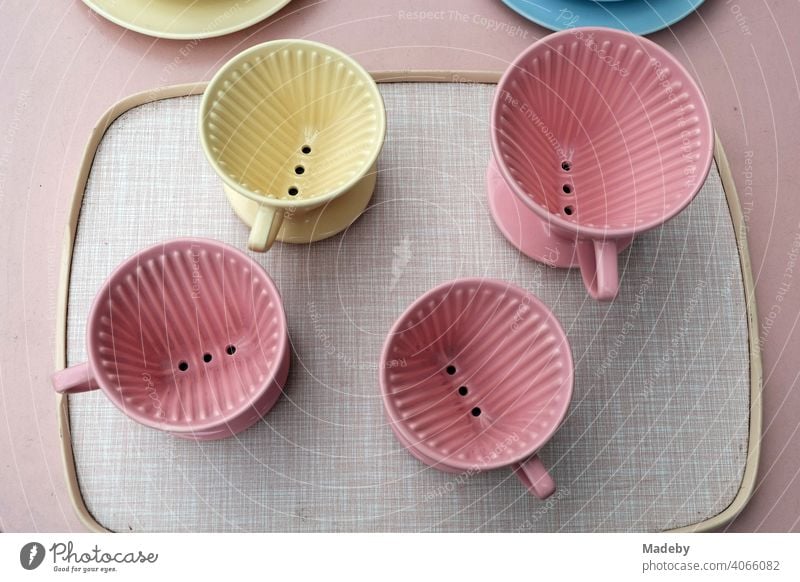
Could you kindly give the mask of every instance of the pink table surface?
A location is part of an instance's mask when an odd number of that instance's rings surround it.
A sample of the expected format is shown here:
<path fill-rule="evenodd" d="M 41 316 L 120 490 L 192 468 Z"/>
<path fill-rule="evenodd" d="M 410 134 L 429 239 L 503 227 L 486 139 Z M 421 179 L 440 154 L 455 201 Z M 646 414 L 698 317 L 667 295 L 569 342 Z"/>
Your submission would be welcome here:
<path fill-rule="evenodd" d="M 268 21 L 227 37 L 196 42 L 157 40 L 125 30 L 97 17 L 80 0 L 0 1 L 0 168 L 0 253 L 3 265 L 0 287 L 2 348 L 0 352 L 0 531 L 83 531 L 67 495 L 58 443 L 55 400 L 48 378 L 53 369 L 58 271 L 67 212 L 83 150 L 93 126 L 108 107 L 129 94 L 161 86 L 209 79 L 221 63 L 245 48 L 273 38 L 305 37 L 331 44 L 351 53 L 370 70 L 402 69 L 501 70 L 525 47 L 547 32 L 507 9 L 499 0 L 295 0 Z M 696 75 L 710 103 L 715 125 L 725 145 L 748 219 L 764 358 L 764 434 L 757 492 L 743 514 L 727 529 L 733 531 L 800 531 L 800 391 L 794 390 L 798 377 L 800 297 L 800 269 L 794 263 L 800 240 L 800 88 L 796 66 L 800 61 L 800 4 L 795 0 L 708 0 L 696 14 L 651 38 L 668 48 Z M 440 19 L 409 21 L 406 11 L 444 10 Z M 496 30 L 481 23 L 486 18 L 509 25 Z"/>

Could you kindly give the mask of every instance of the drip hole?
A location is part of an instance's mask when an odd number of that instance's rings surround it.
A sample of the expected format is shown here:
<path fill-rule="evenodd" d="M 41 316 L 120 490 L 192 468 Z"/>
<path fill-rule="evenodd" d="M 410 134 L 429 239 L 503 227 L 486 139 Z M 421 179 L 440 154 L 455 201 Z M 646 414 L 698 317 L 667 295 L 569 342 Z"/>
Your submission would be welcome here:
<path fill-rule="evenodd" d="M 476 417 L 481 415 L 481 409 L 478 407 L 476 407 L 471 410 L 471 414 Z"/>
<path fill-rule="evenodd" d="M 294 170 L 297 175 L 302 175 L 305 171 L 305 170 L 304 166 L 301 165 L 297 165 Z"/>
<path fill-rule="evenodd" d="M 187 371 L 189 367 L 188 363 L 185 361 L 180 361 L 178 364 L 178 369 L 181 371 Z"/>
<path fill-rule="evenodd" d="M 452 365 L 448 365 L 446 369 L 447 374 L 452 375 L 456 374 L 456 370 L 455 366 Z"/>
<path fill-rule="evenodd" d="M 234 355 L 236 352 L 236 346 L 232 345 L 228 345 L 225 349 L 226 353 L 229 355 Z"/>
<path fill-rule="evenodd" d="M 574 208 L 571 206 L 566 206 L 564 209 L 564 213 L 569 216 L 573 214 L 574 212 Z"/>
<path fill-rule="evenodd" d="M 464 396 L 466 396 L 468 393 L 468 389 L 466 386 L 462 386 L 458 388 L 458 391 L 459 395 Z"/>
<path fill-rule="evenodd" d="M 291 196 L 295 196 L 297 195 L 299 191 L 298 188 L 294 187 L 290 187 L 288 190 L 288 194 Z"/>
<path fill-rule="evenodd" d="M 572 167 L 571 164 L 571 162 L 567 161 L 563 161 L 561 164 L 561 168 L 565 171 L 570 171 Z"/>
<path fill-rule="evenodd" d="M 205 353 L 203 356 L 203 360 L 206 364 L 207 363 L 211 362 L 213 358 L 211 353 Z"/>
<path fill-rule="evenodd" d="M 301 149 L 301 150 L 303 154 L 307 154 L 311 153 L 311 147 L 307 145 L 304 145 Z"/>
<path fill-rule="evenodd" d="M 568 184 L 564 184 L 562 187 L 563 192 L 566 194 L 570 194 L 572 193 L 572 189 L 571 185 Z"/>

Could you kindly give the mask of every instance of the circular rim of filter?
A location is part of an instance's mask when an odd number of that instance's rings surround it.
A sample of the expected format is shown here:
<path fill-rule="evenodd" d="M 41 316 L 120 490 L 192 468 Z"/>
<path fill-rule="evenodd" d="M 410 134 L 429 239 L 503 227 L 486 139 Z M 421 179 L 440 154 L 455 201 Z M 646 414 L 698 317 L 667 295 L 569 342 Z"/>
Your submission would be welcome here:
<path fill-rule="evenodd" d="M 387 127 L 387 120 L 384 101 L 376 82 L 370 73 L 351 56 L 327 44 L 301 39 L 278 39 L 256 45 L 238 54 L 222 65 L 207 84 L 201 99 L 198 128 L 203 151 L 208 161 L 220 179 L 235 192 L 249 199 L 259 203 L 269 200 L 269 205 L 273 207 L 289 208 L 296 207 L 316 207 L 349 190 L 365 176 L 376 162 L 384 146 Z M 344 184 L 329 192 L 303 201 L 264 197 L 251 191 L 229 176 L 212 154 L 205 125 L 212 103 L 216 100 L 220 85 L 234 69 L 254 55 L 266 52 L 272 52 L 290 47 L 296 47 L 302 49 L 315 49 L 335 56 L 351 66 L 368 86 L 374 100 L 379 133 L 374 150 L 366 160 L 361 172 L 357 173 Z"/>
<path fill-rule="evenodd" d="M 228 425 L 256 403 L 272 386 L 289 350 L 288 333 L 288 325 L 282 299 L 277 286 L 264 268 L 257 262 L 238 249 L 214 239 L 198 237 L 180 237 L 166 240 L 140 250 L 123 260 L 108 276 L 95 296 L 87 319 L 86 332 L 87 360 L 93 375 L 100 389 L 111 402 L 128 417 L 146 426 L 178 435 L 189 435 Z M 267 289 L 277 304 L 279 333 L 283 339 L 272 363 L 269 376 L 247 401 L 234 409 L 213 420 L 186 424 L 175 424 L 166 420 L 155 421 L 152 416 L 140 414 L 136 410 L 128 408 L 115 396 L 115 391 L 104 387 L 95 367 L 93 354 L 98 353 L 98 341 L 92 332 L 99 316 L 110 287 L 129 272 L 132 265 L 137 265 L 145 255 L 159 251 L 162 255 L 171 245 L 184 245 L 188 243 L 202 247 L 207 250 L 217 250 L 228 256 L 233 256 L 245 263 L 250 265 L 254 272 L 261 275 Z"/>
<path fill-rule="evenodd" d="M 711 167 L 715 143 L 715 135 L 711 122 L 711 117 L 705 97 L 694 79 L 678 60 L 664 48 L 644 37 L 621 30 L 602 27 L 581 27 L 567 29 L 542 37 L 519 54 L 504 73 L 497 85 L 490 115 L 490 134 L 491 150 L 499 171 L 508 186 L 519 199 L 542 219 L 558 228 L 592 238 L 618 238 L 632 236 L 657 227 L 674 217 L 688 206 L 703 186 Z M 573 36 L 577 33 L 599 35 L 603 35 L 602 40 L 612 38 L 638 44 L 646 48 L 649 56 L 657 55 L 662 62 L 677 70 L 698 96 L 698 115 L 702 117 L 701 123 L 708 138 L 708 147 L 697 164 L 700 170 L 697 174 L 696 189 L 664 215 L 646 222 L 629 227 L 608 229 L 581 225 L 567 220 L 549 211 L 526 195 L 514 179 L 502 155 L 497 131 L 501 100 L 499 96 L 512 79 L 516 70 L 523 68 L 522 63 L 543 47 L 552 47 L 564 37 Z"/>
<path fill-rule="evenodd" d="M 380 369 L 379 380 L 384 410 L 390 422 L 390 427 L 404 446 L 430 459 L 436 464 L 442 465 L 461 470 L 469 470 L 477 467 L 481 470 L 490 470 L 506 467 L 511 464 L 525 460 L 534 454 L 551 439 L 563 422 L 569 409 L 574 391 L 574 381 L 575 373 L 571 347 L 563 327 L 553 312 L 535 295 L 510 282 L 494 278 L 472 277 L 451 280 L 438 285 L 426 292 L 409 305 L 396 320 L 388 333 L 382 349 L 379 363 Z M 450 456 L 444 456 L 438 451 L 419 441 L 407 429 L 403 420 L 398 417 L 393 407 L 389 405 L 387 374 L 390 368 L 385 363 L 390 360 L 389 353 L 394 337 L 400 332 L 400 326 L 412 312 L 416 311 L 433 296 L 444 290 L 454 291 L 457 287 L 475 285 L 501 289 L 504 294 L 511 293 L 521 298 L 527 298 L 527 305 L 534 307 L 546 316 L 554 331 L 560 336 L 567 361 L 568 376 L 565 381 L 563 389 L 566 395 L 562 407 L 546 437 L 537 439 L 528 449 L 512 458 L 491 461 L 478 465 L 469 461 L 461 461 Z"/>

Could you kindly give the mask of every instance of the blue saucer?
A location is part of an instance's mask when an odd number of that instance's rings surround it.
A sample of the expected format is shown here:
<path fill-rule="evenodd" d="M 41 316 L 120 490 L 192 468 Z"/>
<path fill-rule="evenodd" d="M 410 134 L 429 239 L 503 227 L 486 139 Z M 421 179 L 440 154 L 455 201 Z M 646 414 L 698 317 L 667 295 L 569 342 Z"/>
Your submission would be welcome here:
<path fill-rule="evenodd" d="M 681 20 L 697 9 L 705 0 L 628 0 L 597 2 L 590 0 L 502 0 L 506 5 L 526 18 L 548 29 L 557 30 L 585 26 L 600 26 L 619 29 L 642 35 L 649 34 L 665 28 Z"/>

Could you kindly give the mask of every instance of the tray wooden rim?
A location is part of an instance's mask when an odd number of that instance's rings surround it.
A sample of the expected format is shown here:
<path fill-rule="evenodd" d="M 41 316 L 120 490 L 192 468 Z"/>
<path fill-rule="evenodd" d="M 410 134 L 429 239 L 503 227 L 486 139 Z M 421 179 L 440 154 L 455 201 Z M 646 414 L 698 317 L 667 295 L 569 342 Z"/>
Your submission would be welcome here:
<path fill-rule="evenodd" d="M 747 314 L 750 372 L 750 410 L 747 453 L 744 472 L 738 491 L 729 505 L 718 514 L 696 523 L 668 531 L 677 532 L 701 532 L 717 530 L 732 521 L 746 506 L 755 489 L 760 452 L 762 424 L 762 390 L 763 374 L 758 332 L 755 289 L 746 234 L 746 225 L 731 170 L 719 137 L 715 136 L 714 156 L 728 204 L 738 248 Z M 68 297 L 74 244 L 85 189 L 97 149 L 107 130 L 116 119 L 130 109 L 159 100 L 201 94 L 206 86 L 204 82 L 169 86 L 131 95 L 110 107 L 93 128 L 83 155 L 70 205 L 64 238 L 57 295 L 55 370 L 66 367 Z M 69 497 L 80 520 L 90 532 L 108 532 L 89 511 L 84 501 L 78 480 L 70 431 L 68 396 L 57 394 L 56 399 L 59 434 Z M 485 71 L 400 70 L 372 72 L 377 82 L 439 82 L 497 84 L 503 72 Z"/>

